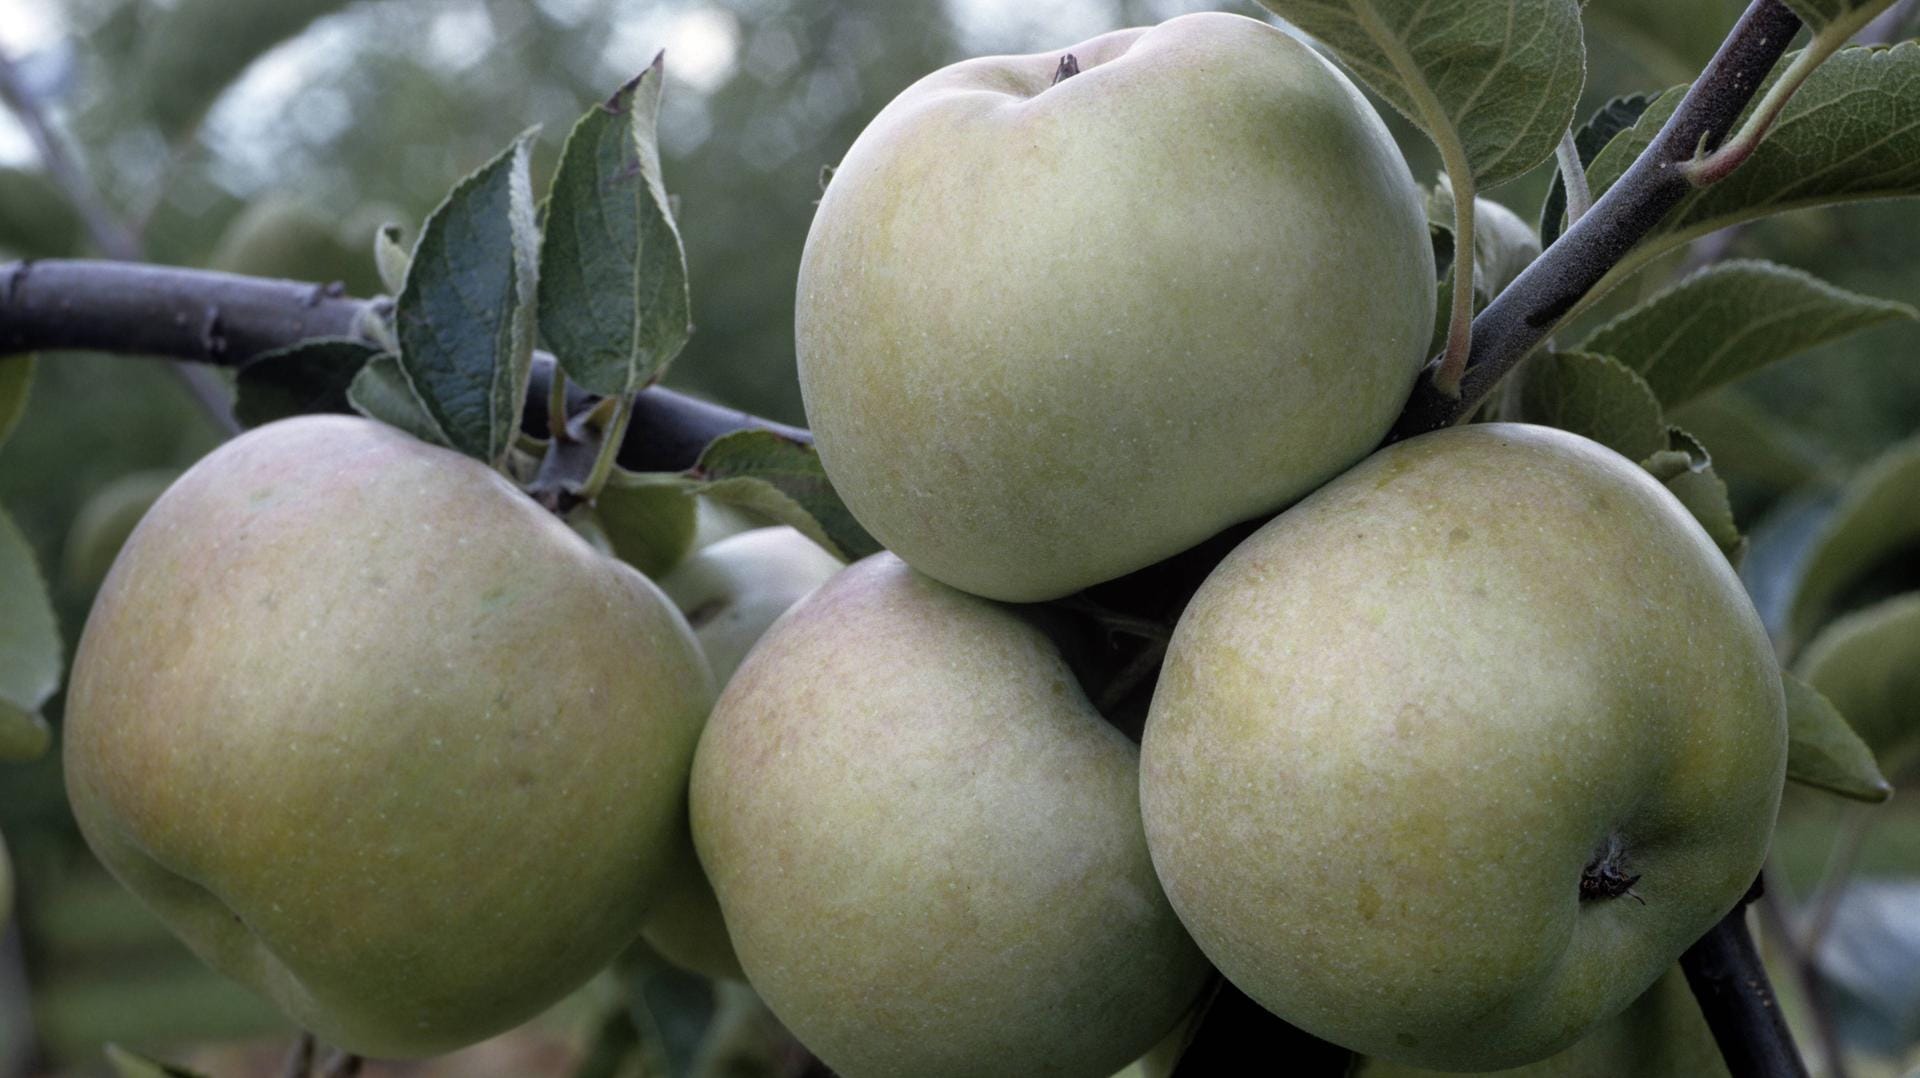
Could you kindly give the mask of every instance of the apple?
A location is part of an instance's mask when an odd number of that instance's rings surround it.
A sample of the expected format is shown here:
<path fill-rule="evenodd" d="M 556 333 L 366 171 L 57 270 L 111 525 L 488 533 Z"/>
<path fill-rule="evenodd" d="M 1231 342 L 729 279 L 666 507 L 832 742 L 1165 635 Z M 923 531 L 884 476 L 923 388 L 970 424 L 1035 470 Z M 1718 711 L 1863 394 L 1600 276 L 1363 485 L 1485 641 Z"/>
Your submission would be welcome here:
<path fill-rule="evenodd" d="M 265 425 L 214 450 L 157 500 L 127 542 L 99 593 L 74 661 L 65 724 L 65 766 L 72 809 L 99 858 L 207 962 L 262 993 L 321 1039 L 362 1055 L 420 1057 L 474 1042 L 531 1016 L 591 976 L 637 935 L 682 842 L 686 773 L 714 688 L 690 627 L 659 590 L 633 569 L 600 554 L 487 466 L 376 423 L 343 416 L 308 416 Z"/>
<path fill-rule="evenodd" d="M 724 685 L 766 629 L 795 602 L 843 568 L 839 560 L 792 527 L 763 527 L 725 537 L 696 551 L 659 581 L 662 589 L 690 621 L 718 685 Z M 744 979 L 716 899 L 689 845 L 685 850 L 684 868 L 671 874 L 667 886 L 650 914 L 643 936 L 662 956 L 682 967 L 716 979 Z"/>
<path fill-rule="evenodd" d="M 1402 407 L 1425 358 L 1435 303 L 1434 266 L 1421 195 L 1382 121 L 1343 74 L 1287 33 L 1243 16 L 1203 12 L 1041 54 L 968 60 L 923 77 L 877 114 L 831 176 L 806 239 L 797 287 L 796 350 L 804 406 L 826 471 L 858 521 L 919 571 L 977 595 L 1014 602 L 1055 598 L 1167 558 L 1232 524 L 1278 509 L 1352 465 L 1376 446 Z M 1054 80 L 1067 55 L 1079 73 Z"/>
<path fill-rule="evenodd" d="M 1308 1032 L 1365 1054 L 1440 1070 L 1497 1070 L 1549 1056 L 1624 1009 L 1742 897 L 1760 869 L 1781 793 L 1787 741 L 1780 670 L 1756 612 L 1715 543 L 1668 491 L 1634 463 L 1572 433 L 1521 424 L 1483 424 L 1437 432 L 1386 448 L 1260 528 L 1209 576 L 1178 621 L 1144 729 L 1141 788 L 1145 826 L 1156 869 L 1180 917 L 1221 972 L 1256 1001 Z"/>
<path fill-rule="evenodd" d="M 696 753 L 691 789 L 693 838 L 750 982 L 784 1025 L 842 1075 L 1059 1074 L 1104 1078 L 1140 1056 L 1178 1022 L 1210 973 L 1154 880 L 1137 807 L 1137 748 L 1095 712 L 1051 641 L 1017 612 L 944 586 L 883 552 L 842 571 L 776 622 L 722 692 Z"/>
<path fill-rule="evenodd" d="M 1497 1072 L 1497 1078 L 1618 1078 L 1627 1074 L 1639 1078 L 1728 1078 L 1728 1069 L 1682 973 L 1676 967 L 1664 975 L 1623 1013 L 1601 1022 L 1571 1047 L 1535 1063 Z M 1443 1073 L 1372 1059 L 1360 1061 L 1353 1073 L 1354 1078 L 1442 1078 Z"/>

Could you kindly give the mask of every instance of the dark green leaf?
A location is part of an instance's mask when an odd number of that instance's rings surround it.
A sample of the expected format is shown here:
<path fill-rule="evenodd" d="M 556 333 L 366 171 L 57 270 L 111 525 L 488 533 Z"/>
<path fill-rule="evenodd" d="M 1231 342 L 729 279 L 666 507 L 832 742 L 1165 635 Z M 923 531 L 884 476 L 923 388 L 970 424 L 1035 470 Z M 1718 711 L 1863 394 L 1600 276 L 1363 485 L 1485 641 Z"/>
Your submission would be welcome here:
<path fill-rule="evenodd" d="M 1882 775 L 1872 752 L 1823 694 L 1791 673 L 1783 673 L 1789 731 L 1787 776 L 1790 780 L 1855 800 L 1879 803 L 1892 795 L 1892 787 Z"/>
<path fill-rule="evenodd" d="M 367 361 L 347 389 L 347 397 L 352 408 L 362 415 L 391 425 L 429 443 L 445 446 L 449 444 L 447 437 L 421 402 L 401 370 L 396 357 L 384 354 Z"/>
<path fill-rule="evenodd" d="M 1635 461 L 1642 461 L 1669 447 L 1668 431 L 1658 402 L 1640 377 L 1609 356 L 1580 352 L 1538 353 L 1519 369 L 1518 394 L 1513 398 L 1518 420 L 1558 427 L 1594 440 Z"/>
<path fill-rule="evenodd" d="M 1820 630 L 1794 665 L 1800 676 L 1830 699 L 1884 763 L 1888 773 L 1898 776 L 1920 761 L 1920 593 L 1909 593 L 1843 616 Z"/>
<path fill-rule="evenodd" d="M 1775 125 L 1748 160 L 1722 181 L 1689 194 L 1609 276 L 1625 276 L 1670 248 L 1732 224 L 1790 210 L 1845 201 L 1906 196 L 1920 193 L 1920 43 L 1907 42 L 1891 47 L 1855 47 L 1841 50 L 1814 72 L 1789 101 Z M 1687 87 L 1681 86 L 1664 92 L 1628 131 L 1621 133 L 1596 157 L 1588 177 L 1597 198 L 1645 148 L 1672 113 Z"/>
<path fill-rule="evenodd" d="M 0 761 L 33 759 L 46 750 L 51 736 L 39 710 L 58 688 L 63 668 L 61 637 L 47 590 L 28 541 L 5 512 L 0 512 L 0 611 L 6 612 L 0 618 Z"/>
<path fill-rule="evenodd" d="M 538 243 L 528 171 L 529 131 L 485 166 L 460 182 L 426 221 L 412 256 L 395 311 L 401 367 L 419 400 L 454 449 L 491 464 L 497 463 L 514 441 L 526 395 L 532 355 Z"/>
<path fill-rule="evenodd" d="M 248 428 L 291 416 L 312 413 L 343 413 L 353 411 L 347 392 L 365 364 L 380 352 L 375 346 L 354 338 L 311 338 L 258 356 L 239 369 L 236 376 L 234 414 Z"/>
<path fill-rule="evenodd" d="M 1831 616 L 1847 588 L 1886 558 L 1920 541 L 1920 446 L 1920 436 L 1889 449 L 1848 483 L 1839 505 L 1824 524 L 1803 562 L 1788 616 L 1789 642 L 1796 646 L 1809 640 L 1817 628 Z"/>
<path fill-rule="evenodd" d="M 718 502 L 738 506 L 782 524 L 792 525 L 842 560 L 853 561 L 882 548 L 855 520 L 829 482 L 813 447 L 764 430 L 746 430 L 723 436 L 709 445 L 689 474 L 702 482 L 695 490 Z"/>
<path fill-rule="evenodd" d="M 1716 473 L 1710 456 L 1702 445 L 1688 433 L 1678 428 L 1669 428 L 1669 447 L 1643 460 L 1643 466 L 1666 486 L 1701 525 L 1731 563 L 1738 565 L 1744 553 L 1745 543 L 1736 525 L 1726 484 Z"/>
<path fill-rule="evenodd" d="M 1652 94 L 1636 94 L 1611 99 L 1597 110 L 1575 133 L 1574 139 L 1577 156 L 1583 168 L 1589 165 L 1612 138 L 1623 130 L 1630 128 L 1653 100 Z M 1563 176 L 1556 171 L 1540 213 L 1538 230 L 1541 246 L 1550 246 L 1561 233 L 1566 210 L 1566 190 Z"/>
<path fill-rule="evenodd" d="M 1595 330 L 1581 343 L 1581 350 L 1610 355 L 1642 375 L 1663 405 L 1673 408 L 1767 365 L 1835 338 L 1887 321 L 1920 317 L 1910 305 L 1849 293 L 1801 271 L 1758 260 L 1736 260 L 1709 266 Z"/>
<path fill-rule="evenodd" d="M 691 329 L 687 271 L 682 244 L 663 185 L 655 131 L 663 77 L 658 57 L 652 66 L 582 117 L 568 138 L 547 204 L 540 278 L 539 314 L 541 335 L 567 374 L 591 392 L 611 396 L 629 393 L 657 379 L 688 339 Z"/>
<path fill-rule="evenodd" d="M 1489 187 L 1521 175 L 1550 154 L 1571 122 L 1585 75 L 1579 4 L 1570 0 L 1261 0 L 1263 5 L 1324 43 L 1363 81 L 1416 124 L 1444 150 L 1450 146 L 1463 156 L 1475 187 Z"/>
<path fill-rule="evenodd" d="M 32 377 L 36 361 L 32 354 L 0 357 L 0 445 L 4 443 L 25 411 L 29 396 Z"/>

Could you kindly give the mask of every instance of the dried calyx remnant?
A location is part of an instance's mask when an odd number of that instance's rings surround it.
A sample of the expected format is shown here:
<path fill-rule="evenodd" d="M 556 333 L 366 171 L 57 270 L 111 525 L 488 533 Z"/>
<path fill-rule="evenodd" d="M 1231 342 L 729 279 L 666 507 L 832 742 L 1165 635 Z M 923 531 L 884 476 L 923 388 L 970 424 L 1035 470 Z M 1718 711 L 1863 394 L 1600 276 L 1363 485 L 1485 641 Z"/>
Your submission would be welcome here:
<path fill-rule="evenodd" d="M 1051 83 L 1056 85 L 1065 80 L 1080 73 L 1080 66 L 1077 58 L 1072 53 L 1062 54 Z"/>
<path fill-rule="evenodd" d="M 1625 853 L 1620 836 L 1614 833 L 1609 835 L 1606 842 L 1596 853 L 1594 858 L 1583 870 L 1579 885 L 1580 897 L 1583 901 L 1615 898 L 1625 895 L 1644 904 L 1644 899 L 1631 889 L 1642 876 L 1627 871 Z"/>

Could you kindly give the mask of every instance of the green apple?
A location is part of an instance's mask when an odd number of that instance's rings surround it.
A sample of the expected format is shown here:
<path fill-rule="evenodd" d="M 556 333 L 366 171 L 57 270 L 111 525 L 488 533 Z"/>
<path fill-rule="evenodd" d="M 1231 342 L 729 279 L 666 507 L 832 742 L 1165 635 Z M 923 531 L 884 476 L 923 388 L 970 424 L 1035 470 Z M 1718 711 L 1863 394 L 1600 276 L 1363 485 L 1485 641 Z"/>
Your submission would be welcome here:
<path fill-rule="evenodd" d="M 689 626 L 658 589 L 631 568 L 601 555 L 487 466 L 361 418 L 311 416 L 265 425 L 226 444 L 199 462 L 157 501 L 127 542 L 98 595 L 73 664 L 64 735 L 68 789 L 81 829 L 102 861 L 210 964 L 261 992 L 324 1040 L 369 1056 L 418 1056 L 469 1044 L 529 1017 L 586 979 L 636 936 L 682 841 L 686 773 L 714 688 Z"/>
<path fill-rule="evenodd" d="M 1137 748 L 1096 713 L 1050 640 L 1014 611 L 941 585 L 882 553 L 842 571 L 774 625 L 723 691 L 696 753 L 691 795 L 694 839 L 750 982 L 801 1041 L 843 1075 L 1109 1075 L 1145 1052 L 1179 1020 L 1208 976 L 1208 967 L 1172 913 L 1152 872 L 1137 806 Z"/>
<path fill-rule="evenodd" d="M 1498 1070 L 1549 1056 L 1629 1005 L 1741 897 L 1759 871 L 1781 794 L 1787 738 L 1779 667 L 1759 619 L 1724 556 L 1680 503 L 1638 465 L 1568 432 L 1511 423 L 1445 430 L 1388 447 L 1276 518 L 1236 548 L 1207 579 L 1178 622 L 1144 733 L 1141 786 L 1145 826 L 1157 871 L 1183 921 L 1222 972 L 1253 999 L 1310 1033 L 1366 1054 L 1442 1070 Z"/>
<path fill-rule="evenodd" d="M 797 284 L 796 349 L 805 410 L 828 475 L 860 523 L 916 569 L 976 595 L 1019 602 L 1057 597 L 1159 561 L 1234 523 L 1280 508 L 1350 466 L 1376 446 L 1405 402 L 1424 359 L 1435 303 L 1434 267 L 1421 196 L 1386 128 L 1351 82 L 1307 46 L 1267 24 L 1232 14 L 1200 13 L 1041 54 L 975 59 L 937 71 L 909 87 L 869 124 L 831 176 L 808 235 Z M 1067 54 L 1080 72 L 1054 81 Z"/>
<path fill-rule="evenodd" d="M 1498 1078 L 1724 1078 L 1728 1078 L 1728 1069 L 1683 975 L 1676 967 L 1656 981 L 1653 987 L 1619 1015 L 1603 1021 L 1572 1046 L 1545 1059 L 1516 1068 L 1495 1072 Z M 1362 1060 L 1353 1072 L 1353 1078 L 1441 1078 L 1444 1073 L 1373 1059 Z"/>

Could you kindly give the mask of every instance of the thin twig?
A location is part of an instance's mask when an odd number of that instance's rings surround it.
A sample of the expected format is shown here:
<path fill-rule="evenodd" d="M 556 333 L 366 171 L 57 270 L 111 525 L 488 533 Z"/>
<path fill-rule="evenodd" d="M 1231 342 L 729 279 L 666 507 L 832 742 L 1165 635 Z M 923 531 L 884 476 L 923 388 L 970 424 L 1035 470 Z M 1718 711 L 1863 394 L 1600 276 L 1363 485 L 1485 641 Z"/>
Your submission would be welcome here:
<path fill-rule="evenodd" d="M 1761 893 L 1758 880 L 1744 899 L 1681 956 L 1681 967 L 1733 1078 L 1805 1078 L 1809 1075 L 1778 1005 L 1746 923 L 1746 906 Z"/>
<path fill-rule="evenodd" d="M 1648 148 L 1591 208 L 1534 261 L 1474 319 L 1472 345 L 1457 397 L 1451 397 L 1423 376 L 1390 437 L 1394 441 L 1445 427 L 1471 414 L 1505 375 L 1542 342 L 1580 299 L 1694 187 L 1678 169 L 1703 145 L 1712 148 L 1731 130 L 1762 81 L 1784 53 L 1801 23 L 1779 0 L 1754 0 Z"/>

